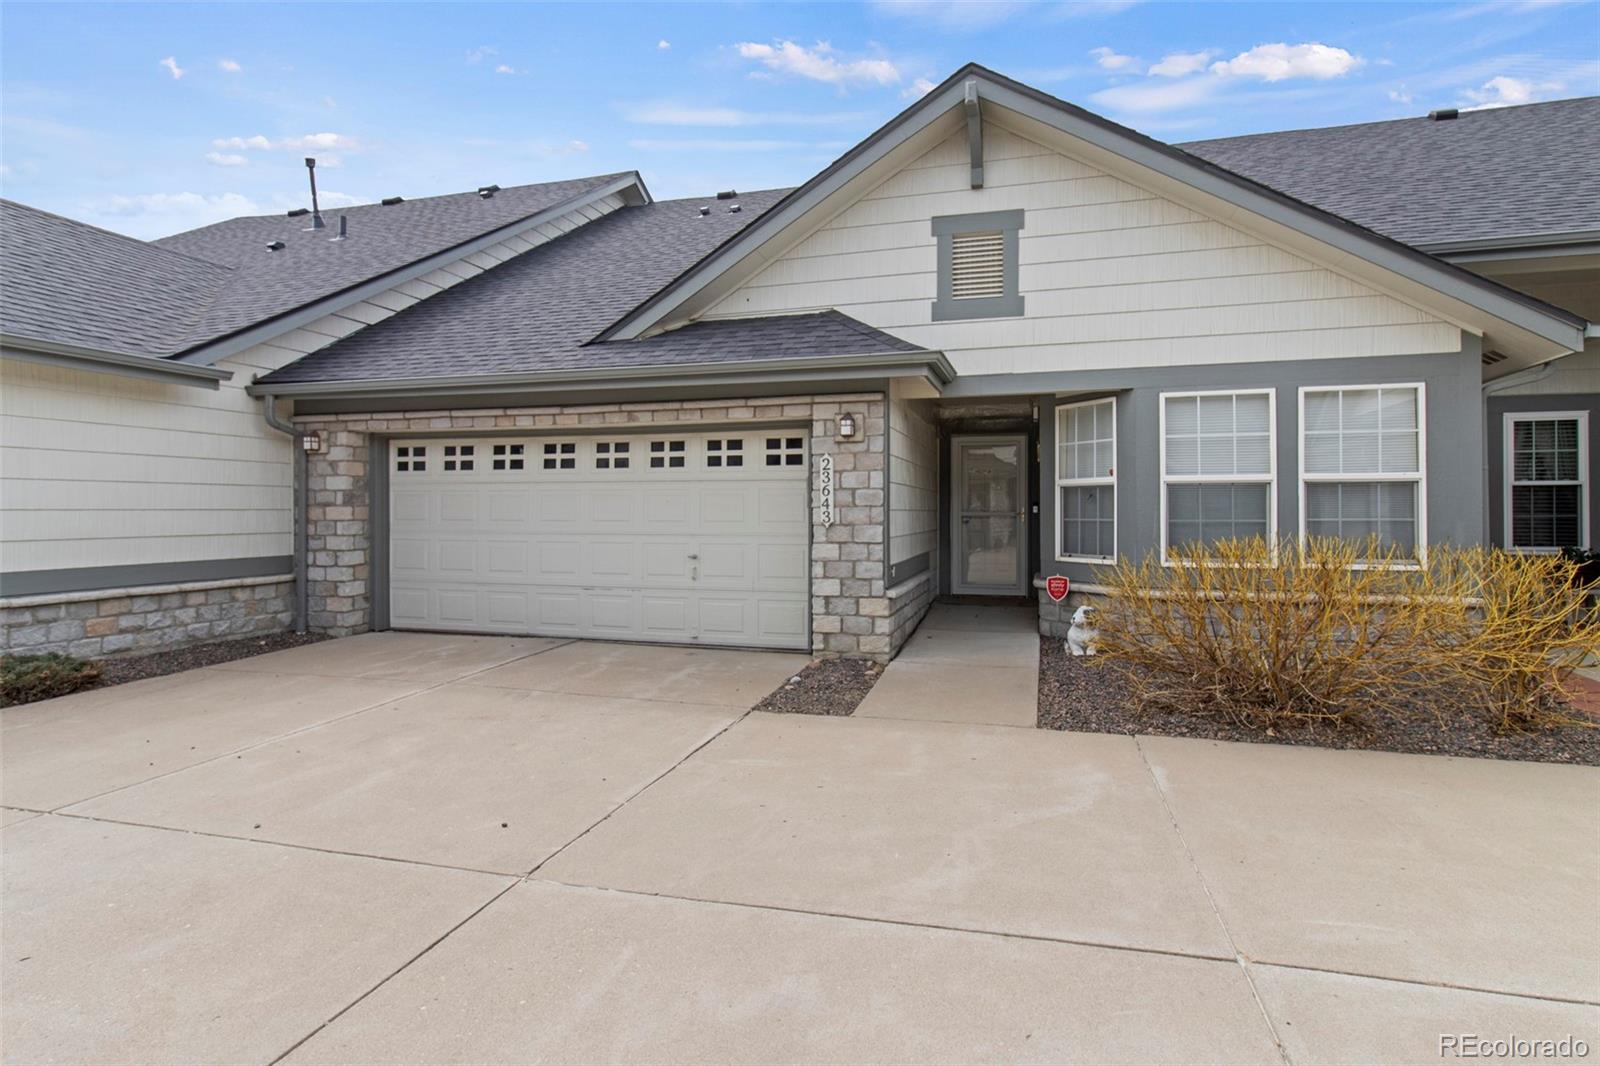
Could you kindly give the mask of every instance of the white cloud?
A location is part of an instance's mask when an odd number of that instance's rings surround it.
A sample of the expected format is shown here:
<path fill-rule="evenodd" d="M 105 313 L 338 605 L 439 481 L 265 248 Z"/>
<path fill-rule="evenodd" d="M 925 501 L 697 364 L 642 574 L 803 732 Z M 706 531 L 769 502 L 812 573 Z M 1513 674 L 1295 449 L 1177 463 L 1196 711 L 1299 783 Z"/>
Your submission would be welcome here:
<path fill-rule="evenodd" d="M 498 49 L 491 46 L 481 46 L 469 50 L 466 54 L 466 61 L 470 64 L 479 64 L 487 58 L 494 56 L 498 54 Z"/>
<path fill-rule="evenodd" d="M 214 147 L 220 148 L 267 150 L 273 147 L 272 142 L 263 135 L 256 135 L 249 137 L 241 137 L 217 138 L 212 141 Z"/>
<path fill-rule="evenodd" d="M 1204 50 L 1197 52 L 1187 53 L 1181 52 L 1169 53 L 1149 68 L 1148 75 L 1177 78 L 1202 71 L 1217 54 L 1216 50 Z"/>
<path fill-rule="evenodd" d="M 150 236 L 181 231 L 240 216 L 265 213 L 256 202 L 241 194 L 204 195 L 192 192 L 131 195 L 115 195 L 85 204 L 85 215 L 116 220 L 121 224 L 112 227 L 137 235 Z"/>
<path fill-rule="evenodd" d="M 237 136 L 213 139 L 212 144 L 217 149 L 266 151 L 271 150 L 298 151 L 308 150 L 329 151 L 339 149 L 358 152 L 363 146 L 354 138 L 334 132 L 322 132 L 281 138 L 274 140 L 259 134 L 247 137 Z"/>
<path fill-rule="evenodd" d="M 1463 109 L 1469 111 L 1492 109 L 1534 102 L 1546 93 L 1560 90 L 1562 86 L 1555 82 L 1535 83 L 1529 80 L 1501 75 L 1489 79 L 1480 88 L 1464 90 L 1463 96 L 1473 104 Z"/>
<path fill-rule="evenodd" d="M 1115 72 L 1133 72 L 1138 60 L 1132 56 L 1120 54 L 1109 47 L 1102 46 L 1090 50 L 1089 54 L 1094 57 L 1098 66 L 1102 69 Z"/>
<path fill-rule="evenodd" d="M 330 96 L 324 96 L 321 102 L 323 106 L 328 109 L 333 109 L 337 107 L 337 104 L 334 98 Z"/>
<path fill-rule="evenodd" d="M 1259 45 L 1228 60 L 1213 63 L 1210 68 L 1213 73 L 1223 76 L 1241 76 L 1256 77 L 1268 82 L 1275 82 L 1292 78 L 1328 79 L 1342 76 L 1362 65 L 1364 60 L 1341 48 L 1315 43 L 1293 45 L 1276 43 Z"/>
<path fill-rule="evenodd" d="M 1408 105 L 1414 102 L 1414 98 L 1411 92 L 1403 85 L 1396 89 L 1388 90 L 1386 94 L 1388 98 L 1391 102 L 1404 105 Z"/>
<path fill-rule="evenodd" d="M 936 87 L 936 83 L 926 77 L 919 77 L 914 80 L 911 85 L 901 92 L 901 98 L 906 99 L 918 99 L 925 95 Z"/>
<path fill-rule="evenodd" d="M 1143 0 L 1069 0 L 1054 10 L 1059 17 L 1070 18 L 1106 17 L 1118 14 L 1138 5 Z"/>
<path fill-rule="evenodd" d="M 670 42 L 664 38 L 658 41 L 656 48 L 659 50 L 669 50 L 671 46 Z"/>
<path fill-rule="evenodd" d="M 771 45 L 747 42 L 737 44 L 736 49 L 742 57 L 756 61 L 775 73 L 793 75 L 831 84 L 843 85 L 854 83 L 886 85 L 899 82 L 902 74 L 892 61 L 881 58 L 865 58 L 853 60 L 840 60 L 834 56 L 832 46 L 826 42 L 819 42 L 809 49 L 792 41 L 783 40 Z"/>
<path fill-rule="evenodd" d="M 213 151 L 206 153 L 204 158 L 213 165 L 225 167 L 245 166 L 248 161 L 244 155 L 222 153 Z"/>
<path fill-rule="evenodd" d="M 501 64 L 495 66 L 495 74 L 512 75 L 516 73 L 515 68 L 507 64 Z"/>
<path fill-rule="evenodd" d="M 160 60 L 158 65 L 166 69 L 174 80 L 180 79 L 185 75 L 185 70 L 180 67 L 174 56 L 169 56 Z"/>
<path fill-rule="evenodd" d="M 229 73 L 239 73 L 243 70 L 242 65 L 235 60 L 230 58 L 223 58 L 218 61 L 218 67 L 223 71 Z"/>
<path fill-rule="evenodd" d="M 1175 110 L 1195 105 L 1211 97 L 1221 87 L 1221 79 L 1208 75 L 1185 79 L 1156 82 L 1143 82 L 1112 87 L 1092 94 L 1091 99 L 1098 105 L 1111 111 L 1145 113 Z"/>
<path fill-rule="evenodd" d="M 651 125 L 733 127 L 772 125 L 823 126 L 869 121 L 872 116 L 865 112 L 757 112 L 729 107 L 711 107 L 688 105 L 668 100 L 621 104 L 622 116 L 630 122 Z"/>

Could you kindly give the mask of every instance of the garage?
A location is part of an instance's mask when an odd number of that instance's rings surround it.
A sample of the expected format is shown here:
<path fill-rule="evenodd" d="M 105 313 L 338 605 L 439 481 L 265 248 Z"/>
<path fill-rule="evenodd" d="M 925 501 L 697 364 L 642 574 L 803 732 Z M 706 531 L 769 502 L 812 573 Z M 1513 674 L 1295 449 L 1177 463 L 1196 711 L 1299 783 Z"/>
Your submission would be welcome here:
<path fill-rule="evenodd" d="M 809 519 L 807 429 L 763 427 L 759 430 L 639 434 L 395 439 L 389 445 L 389 614 L 392 628 L 573 637 L 808 650 Z"/>

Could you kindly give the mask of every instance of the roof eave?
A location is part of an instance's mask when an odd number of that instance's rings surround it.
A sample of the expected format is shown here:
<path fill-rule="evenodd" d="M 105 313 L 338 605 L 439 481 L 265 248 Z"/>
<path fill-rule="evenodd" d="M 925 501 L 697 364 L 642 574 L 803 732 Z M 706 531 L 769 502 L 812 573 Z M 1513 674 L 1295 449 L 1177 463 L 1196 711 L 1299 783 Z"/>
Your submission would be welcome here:
<path fill-rule="evenodd" d="M 207 366 L 307 324 L 329 314 L 417 278 L 497 244 L 511 234 L 543 224 L 607 196 L 636 189 L 640 203 L 651 203 L 651 197 L 639 173 L 632 170 L 603 185 L 406 265 L 228 335 L 182 352 L 172 357 L 175 362 Z"/>
<path fill-rule="evenodd" d="M 974 77 L 983 80 L 982 99 L 1203 193 L 1299 232 L 1338 251 L 1475 308 L 1549 344 L 1573 350 L 1581 347 L 1587 323 L 1580 317 L 1523 294 L 1192 155 L 975 64 L 968 64 L 748 227 L 599 335 L 601 339 L 632 339 L 647 333 L 772 236 L 783 230 L 899 143 L 962 102 L 963 80 Z"/>
<path fill-rule="evenodd" d="M 421 378 L 277 383 L 257 381 L 246 388 L 252 396 L 325 399 L 388 396 L 431 396 L 476 395 L 544 389 L 635 390 L 646 384 L 722 384 L 757 381 L 854 378 L 925 377 L 938 389 L 955 379 L 955 371 L 943 353 L 932 351 L 821 356 L 736 362 L 706 362 L 644 366 L 640 365 L 484 375 L 445 375 Z"/>
<path fill-rule="evenodd" d="M 217 389 L 220 382 L 232 378 L 232 371 L 185 364 L 161 357 L 117 352 L 10 334 L 0 334 L 0 351 L 5 357 L 29 362 L 203 388 Z"/>

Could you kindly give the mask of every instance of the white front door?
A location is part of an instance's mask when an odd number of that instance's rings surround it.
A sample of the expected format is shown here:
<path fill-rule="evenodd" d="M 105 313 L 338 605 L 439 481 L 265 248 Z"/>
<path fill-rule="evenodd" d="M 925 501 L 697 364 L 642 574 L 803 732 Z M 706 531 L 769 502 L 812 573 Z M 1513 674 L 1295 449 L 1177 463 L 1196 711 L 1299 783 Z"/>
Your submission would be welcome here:
<path fill-rule="evenodd" d="M 390 445 L 390 622 L 394 628 L 530 634 L 808 650 L 809 522 L 807 435 L 803 429 L 748 431 L 396 440 Z"/>
<path fill-rule="evenodd" d="M 953 497 L 952 502 L 953 542 L 953 570 L 951 587 L 954 594 L 1012 596 L 1023 596 L 1027 551 L 1027 438 L 1022 436 L 957 436 L 952 438 Z"/>

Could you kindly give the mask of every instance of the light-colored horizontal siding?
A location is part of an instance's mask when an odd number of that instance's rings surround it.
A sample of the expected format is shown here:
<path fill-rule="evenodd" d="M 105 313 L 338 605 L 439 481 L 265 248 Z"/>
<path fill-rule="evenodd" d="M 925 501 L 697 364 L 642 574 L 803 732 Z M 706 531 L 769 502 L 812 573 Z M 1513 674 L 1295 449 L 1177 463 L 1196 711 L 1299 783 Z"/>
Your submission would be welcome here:
<path fill-rule="evenodd" d="M 1538 380 L 1498 392 L 1497 395 L 1512 396 L 1542 395 L 1557 396 L 1564 394 L 1600 394 L 1600 340 L 1590 340 L 1583 351 L 1558 359 L 1550 373 Z"/>
<path fill-rule="evenodd" d="M 954 135 L 844 210 L 711 309 L 708 319 L 835 308 L 915 343 L 944 351 L 961 374 L 1385 355 L 1458 350 L 1460 330 L 1417 308 L 1237 229 L 991 124 L 985 130 L 985 188 L 970 190 L 965 134 Z M 939 215 L 1018 209 L 1026 211 L 1018 249 L 1025 317 L 934 323 L 930 318 L 936 283 L 936 248 L 929 221 Z"/>
<path fill-rule="evenodd" d="M 927 551 L 931 564 L 937 552 L 939 455 L 937 430 L 927 415 L 928 402 L 892 398 L 889 407 L 889 525 L 890 563 L 899 563 Z"/>
<path fill-rule="evenodd" d="M 243 390 L 253 380 L 623 206 L 614 195 L 573 215 L 528 229 L 458 263 L 403 284 L 223 360 L 220 366 L 236 373 L 216 391 L 7 360 L 0 367 L 0 567 L 10 572 L 285 555 L 292 553 L 292 451 L 288 438 L 264 425 L 260 403 Z"/>

